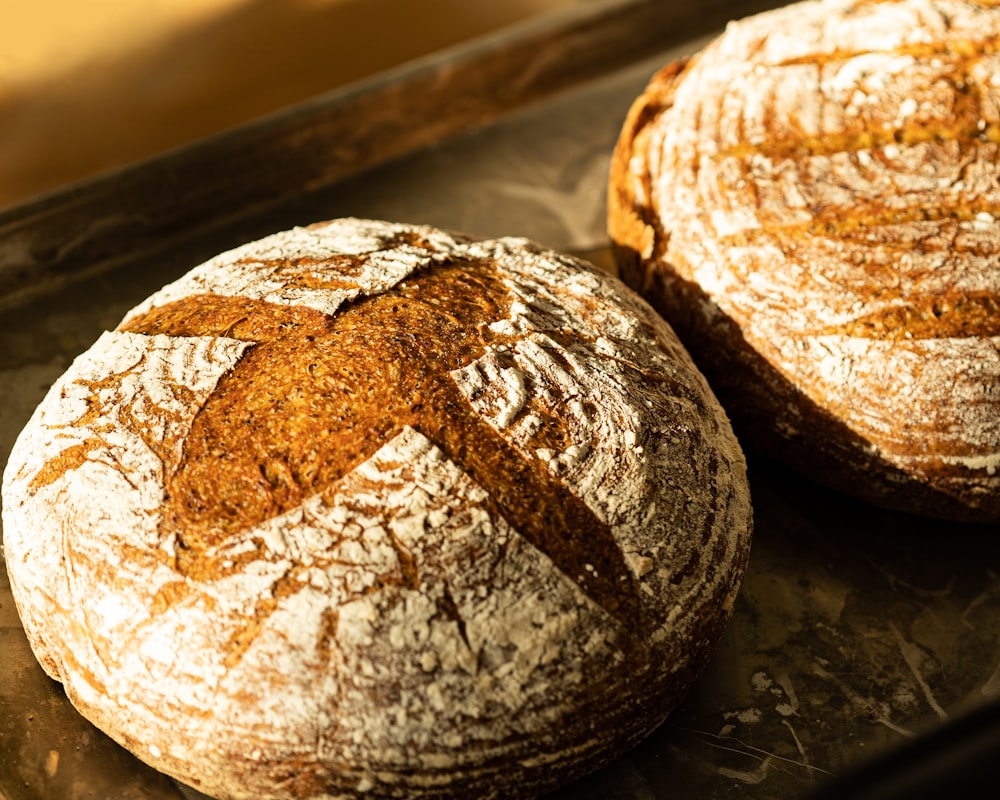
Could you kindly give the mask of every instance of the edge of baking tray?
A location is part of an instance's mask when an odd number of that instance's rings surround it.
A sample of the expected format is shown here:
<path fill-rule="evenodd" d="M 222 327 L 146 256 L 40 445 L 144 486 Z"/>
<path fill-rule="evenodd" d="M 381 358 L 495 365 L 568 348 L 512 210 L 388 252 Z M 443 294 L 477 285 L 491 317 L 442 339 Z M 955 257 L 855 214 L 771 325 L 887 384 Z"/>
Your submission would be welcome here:
<path fill-rule="evenodd" d="M 601 0 L 549 14 L 402 65 L 214 136 L 47 194 L 0 212 L 0 308 L 93 271 L 153 254 L 164 247 L 202 235 L 227 223 L 354 176 L 478 126 L 568 88 L 650 56 L 678 39 L 716 28 L 729 19 L 777 4 L 759 0 L 703 0 L 698 5 L 678 0 Z"/>

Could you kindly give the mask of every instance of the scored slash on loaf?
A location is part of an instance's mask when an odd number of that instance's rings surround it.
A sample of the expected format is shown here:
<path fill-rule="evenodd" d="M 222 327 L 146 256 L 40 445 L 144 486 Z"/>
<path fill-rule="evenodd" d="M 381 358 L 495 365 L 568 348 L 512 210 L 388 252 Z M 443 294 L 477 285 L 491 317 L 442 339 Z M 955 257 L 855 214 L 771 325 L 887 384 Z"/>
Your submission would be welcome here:
<path fill-rule="evenodd" d="M 748 552 L 751 518 L 744 459 L 723 411 L 667 325 L 638 296 L 595 268 L 520 240 L 477 241 L 423 227 L 347 219 L 284 232 L 218 256 L 150 297 L 80 357 L 52 388 L 15 445 L 4 478 L 4 533 L 12 589 L 33 650 L 84 715 L 148 763 L 219 798 L 402 797 L 516 797 L 540 794 L 606 762 L 660 724 L 703 666 L 731 613 Z"/>
<path fill-rule="evenodd" d="M 725 405 L 744 444 L 778 457 L 822 482 L 887 507 L 958 520 L 996 522 L 1000 515 L 1000 142 L 1000 6 L 969 0 L 816 0 L 792 5 L 733 23 L 699 54 L 662 69 L 632 107 L 614 154 L 609 190 L 609 226 L 624 280 L 640 290 L 674 326 Z"/>

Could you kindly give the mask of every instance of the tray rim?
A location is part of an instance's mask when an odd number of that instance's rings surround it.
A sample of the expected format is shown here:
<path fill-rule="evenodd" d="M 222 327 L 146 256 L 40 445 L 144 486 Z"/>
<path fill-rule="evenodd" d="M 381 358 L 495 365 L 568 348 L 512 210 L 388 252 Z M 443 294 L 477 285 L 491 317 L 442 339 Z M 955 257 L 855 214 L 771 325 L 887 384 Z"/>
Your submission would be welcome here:
<path fill-rule="evenodd" d="M 698 5 L 658 0 L 596 0 L 534 17 L 391 68 L 221 132 L 53 190 L 0 211 L 0 310 L 48 289 L 129 260 L 151 256 L 174 243 L 186 241 L 286 201 L 332 185 L 497 120 L 572 87 L 636 63 L 682 41 L 716 30 L 728 20 L 782 4 L 773 0 L 705 0 Z"/>

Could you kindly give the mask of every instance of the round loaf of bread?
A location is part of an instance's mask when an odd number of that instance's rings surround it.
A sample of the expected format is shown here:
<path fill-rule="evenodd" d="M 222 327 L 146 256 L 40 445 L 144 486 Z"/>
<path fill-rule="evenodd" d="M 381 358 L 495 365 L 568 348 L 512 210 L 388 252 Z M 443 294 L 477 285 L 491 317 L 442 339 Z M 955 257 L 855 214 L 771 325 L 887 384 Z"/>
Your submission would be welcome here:
<path fill-rule="evenodd" d="M 474 241 L 425 227 L 346 219 L 281 233 L 216 257 L 149 298 L 77 360 L 52 388 L 16 443 L 3 478 L 6 561 L 18 609 L 37 658 L 85 716 L 148 763 L 218 798 L 517 797 L 538 794 L 604 764 L 659 724 L 690 685 L 728 621 L 748 553 L 751 516 L 744 460 L 727 418 L 673 333 L 641 298 L 596 268 L 520 240 Z"/>
<path fill-rule="evenodd" d="M 796 4 L 733 23 L 703 51 L 656 74 L 629 114 L 613 159 L 609 191 L 609 226 L 625 281 L 642 292 L 673 325 L 729 412 L 744 446 L 772 454 L 824 483 L 887 507 L 958 520 L 1000 521 L 1000 51 L 1000 7 L 970 0 L 821 0 Z"/>

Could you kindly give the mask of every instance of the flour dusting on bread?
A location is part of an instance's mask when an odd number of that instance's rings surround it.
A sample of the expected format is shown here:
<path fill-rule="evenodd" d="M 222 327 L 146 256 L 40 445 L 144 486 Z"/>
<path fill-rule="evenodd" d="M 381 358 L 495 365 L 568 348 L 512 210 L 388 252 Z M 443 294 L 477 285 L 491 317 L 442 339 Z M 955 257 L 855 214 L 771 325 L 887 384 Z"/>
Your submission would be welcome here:
<path fill-rule="evenodd" d="M 52 389 L 14 447 L 3 482 L 6 553 L 14 594 L 35 653 L 85 715 L 147 762 L 217 797 L 296 798 L 339 796 L 531 796 L 605 762 L 661 722 L 700 670 L 731 613 L 747 555 L 751 522 L 744 461 L 725 415 L 669 328 L 635 294 L 595 269 L 522 240 L 474 241 L 425 228 L 359 220 L 340 220 L 280 234 L 224 254 L 151 296 L 80 358 Z"/>
<path fill-rule="evenodd" d="M 1000 286 L 995 260 L 1000 249 L 1000 80 L 1000 7 L 968 0 L 811 0 L 740 20 L 697 55 L 658 74 L 636 102 L 618 144 L 611 175 L 609 224 L 626 276 L 674 325 L 730 411 L 744 442 L 777 455 L 824 482 L 885 505 L 939 516 L 985 521 L 1000 519 L 1000 406 L 995 387 L 1000 377 Z"/>

